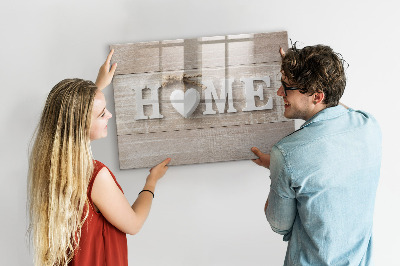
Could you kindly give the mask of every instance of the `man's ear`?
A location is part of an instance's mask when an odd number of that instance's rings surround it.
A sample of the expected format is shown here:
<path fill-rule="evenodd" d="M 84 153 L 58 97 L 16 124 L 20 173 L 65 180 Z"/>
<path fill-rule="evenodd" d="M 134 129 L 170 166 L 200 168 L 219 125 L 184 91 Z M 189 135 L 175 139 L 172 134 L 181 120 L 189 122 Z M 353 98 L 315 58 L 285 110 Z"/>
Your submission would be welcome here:
<path fill-rule="evenodd" d="M 280 47 L 279 52 L 282 58 L 285 56 L 285 53 L 282 47 Z"/>
<path fill-rule="evenodd" d="M 325 94 L 322 92 L 317 92 L 313 94 L 313 102 L 314 104 L 323 103 L 324 97 L 325 99 Z"/>

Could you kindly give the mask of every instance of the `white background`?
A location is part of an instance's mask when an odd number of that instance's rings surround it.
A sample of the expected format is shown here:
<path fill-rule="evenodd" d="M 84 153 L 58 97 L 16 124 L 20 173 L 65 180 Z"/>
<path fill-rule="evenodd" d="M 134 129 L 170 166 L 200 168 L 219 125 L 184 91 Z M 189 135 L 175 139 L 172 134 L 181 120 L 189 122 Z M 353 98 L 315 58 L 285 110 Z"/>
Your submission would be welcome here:
<path fill-rule="evenodd" d="M 288 31 L 289 37 L 303 45 L 325 44 L 340 52 L 350 65 L 347 71 L 348 83 L 342 102 L 354 108 L 372 113 L 379 120 L 383 133 L 383 157 L 380 181 L 377 194 L 374 223 L 375 265 L 398 265 L 400 203 L 398 162 L 400 149 L 398 136 L 399 92 L 398 77 L 400 73 L 398 4 L 393 1 L 274 1 L 238 0 L 168 1 L 61 1 L 49 0 L 45 1 L 2 1 L 0 5 L 0 109 L 1 172 L 0 199 L 1 208 L 0 231 L 0 265 L 31 265 L 32 256 L 27 243 L 26 182 L 29 143 L 49 91 L 60 79 L 77 77 L 95 80 L 98 69 L 106 57 L 109 44 L 259 32 Z M 129 261 L 131 265 L 283 265 L 286 246 L 281 237 L 272 232 L 262 211 L 269 189 L 269 172 L 248 161 L 218 163 L 171 167 L 159 185 L 149 219 L 138 236 L 128 236 Z M 109 122 L 109 138 L 94 142 L 92 147 L 95 158 L 105 163 L 115 174 L 130 202 L 134 201 L 144 182 L 148 169 L 119 171 L 115 120 L 114 116 Z M 109 110 L 114 111 L 112 85 L 105 90 Z"/>

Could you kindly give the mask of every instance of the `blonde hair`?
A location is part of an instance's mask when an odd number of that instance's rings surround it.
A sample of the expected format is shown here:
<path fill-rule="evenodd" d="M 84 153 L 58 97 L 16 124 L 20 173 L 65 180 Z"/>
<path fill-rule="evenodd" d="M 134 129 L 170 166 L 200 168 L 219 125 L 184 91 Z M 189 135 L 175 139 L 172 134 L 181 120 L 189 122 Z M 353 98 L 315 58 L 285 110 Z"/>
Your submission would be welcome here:
<path fill-rule="evenodd" d="M 81 228 L 88 215 L 87 187 L 93 171 L 93 164 L 90 143 L 90 126 L 93 103 L 97 88 L 93 82 L 79 79 L 66 79 L 55 85 L 49 94 L 37 129 L 34 143 L 30 155 L 28 179 L 28 205 L 30 222 L 28 231 L 32 238 L 34 249 L 34 265 L 67 265 L 72 258 L 80 240 Z"/>

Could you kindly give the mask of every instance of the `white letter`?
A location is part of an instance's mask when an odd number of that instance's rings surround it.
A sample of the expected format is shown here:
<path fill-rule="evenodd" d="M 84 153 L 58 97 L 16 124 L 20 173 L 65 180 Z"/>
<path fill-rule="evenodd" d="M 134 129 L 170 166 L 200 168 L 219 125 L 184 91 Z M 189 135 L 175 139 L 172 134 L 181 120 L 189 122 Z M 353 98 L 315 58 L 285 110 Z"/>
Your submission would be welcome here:
<path fill-rule="evenodd" d="M 255 106 L 255 101 L 253 97 L 258 96 L 262 102 L 264 100 L 263 89 L 262 85 L 260 84 L 259 83 L 258 88 L 255 92 L 254 90 L 254 86 L 253 84 L 255 80 L 261 80 L 265 82 L 268 88 L 269 86 L 270 88 L 270 78 L 269 76 L 262 78 L 242 78 L 239 80 L 245 83 L 244 89 L 245 87 L 246 102 L 246 106 L 242 111 L 264 110 L 273 108 L 273 104 L 272 99 L 270 97 L 266 105 L 262 106 L 259 107 Z"/>
<path fill-rule="evenodd" d="M 159 110 L 158 91 L 161 85 L 157 84 L 153 84 L 153 85 L 154 86 L 150 87 L 145 86 L 151 90 L 151 99 L 143 99 L 142 94 L 143 89 L 132 89 L 135 91 L 136 105 L 136 115 L 134 119 L 136 120 L 147 119 L 163 118 L 163 115 L 160 114 Z M 149 117 L 144 115 L 143 108 L 144 105 L 152 105 L 153 109 L 153 114 Z"/>
<path fill-rule="evenodd" d="M 224 82 L 222 83 L 220 97 L 218 97 L 216 90 L 212 82 L 213 81 L 203 81 L 203 84 L 207 87 L 204 91 L 204 95 L 206 107 L 206 111 L 203 112 L 204 115 L 209 114 L 217 114 L 215 113 L 217 112 L 212 109 L 212 98 L 214 98 L 217 108 L 219 113 L 224 113 L 225 111 L 226 97 L 228 97 L 228 107 L 229 107 L 227 111 L 229 113 L 233 113 L 238 111 L 233 107 L 232 88 L 233 79 L 228 79 Z M 227 91 L 224 89 L 227 88 Z"/>

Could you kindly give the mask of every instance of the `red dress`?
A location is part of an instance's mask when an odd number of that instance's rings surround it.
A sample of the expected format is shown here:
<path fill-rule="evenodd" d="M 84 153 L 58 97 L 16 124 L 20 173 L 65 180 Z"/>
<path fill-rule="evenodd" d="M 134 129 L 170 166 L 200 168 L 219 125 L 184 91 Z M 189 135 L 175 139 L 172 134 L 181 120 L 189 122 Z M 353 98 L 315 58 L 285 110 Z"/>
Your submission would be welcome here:
<path fill-rule="evenodd" d="M 84 266 L 88 265 L 93 266 L 128 265 L 127 246 L 127 239 L 125 234 L 108 222 L 102 214 L 96 212 L 91 196 L 91 193 L 94 181 L 99 171 L 105 166 L 110 172 L 117 186 L 122 190 L 111 171 L 106 166 L 100 162 L 95 160 L 93 175 L 89 183 L 87 192 L 89 203 L 89 213 L 87 219 L 84 224 L 81 231 L 81 240 L 73 258 L 69 265 L 73 266 L 77 265 Z"/>

